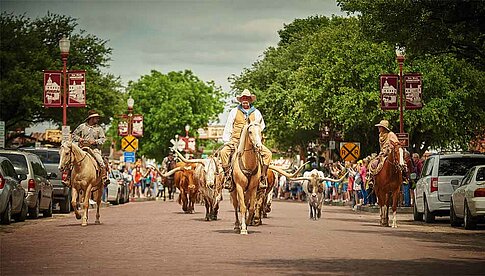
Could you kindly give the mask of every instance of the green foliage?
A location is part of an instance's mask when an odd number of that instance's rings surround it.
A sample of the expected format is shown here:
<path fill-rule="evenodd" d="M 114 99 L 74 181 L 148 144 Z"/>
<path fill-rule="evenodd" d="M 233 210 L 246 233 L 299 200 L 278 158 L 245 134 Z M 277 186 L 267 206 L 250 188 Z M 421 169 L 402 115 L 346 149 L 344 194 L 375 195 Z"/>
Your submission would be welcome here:
<path fill-rule="evenodd" d="M 102 73 L 101 68 L 107 65 L 112 50 L 106 46 L 107 41 L 102 40 L 91 34 L 87 34 L 82 30 L 75 32 L 77 26 L 76 19 L 66 16 L 52 14 L 48 13 L 45 17 L 34 19 L 2 13 L 0 19 L 0 34 L 2 41 L 0 45 L 0 120 L 6 121 L 7 131 L 25 127 L 38 122 L 49 121 L 62 124 L 62 108 L 53 108 L 47 109 L 43 107 L 43 70 L 62 70 L 63 65 L 60 57 L 59 40 L 65 34 L 71 39 L 71 45 L 67 65 L 67 70 L 86 69 L 86 80 L 87 108 L 68 108 L 68 122 L 72 130 L 85 119 L 88 109 L 96 109 L 102 116 L 102 122 L 107 123 L 113 115 L 119 113 L 119 108 L 121 101 L 119 90 L 121 86 L 119 78 L 109 74 Z"/>
<path fill-rule="evenodd" d="M 249 87 L 257 94 L 258 100 L 256 104 L 263 114 L 267 123 L 267 135 L 281 151 L 297 146 L 304 148 L 309 142 L 317 140 L 325 125 L 335 131 L 341 131 L 344 140 L 360 142 L 362 157 L 378 150 L 377 129 L 373 126 L 382 119 L 389 119 L 395 132 L 399 132 L 399 111 L 382 111 L 380 107 L 379 84 L 379 75 L 383 73 L 397 73 L 397 64 L 395 60 L 394 45 L 383 42 L 376 42 L 369 40 L 363 31 L 358 18 L 344 18 L 336 17 L 319 21 L 312 17 L 307 22 L 327 22 L 316 28 L 293 28 L 291 24 L 284 28 L 284 42 L 275 48 L 269 48 L 265 51 L 263 60 L 256 61 L 250 69 L 246 69 L 238 76 L 233 78 L 233 86 L 238 89 Z M 485 96 L 479 84 L 483 81 L 483 74 L 467 62 L 461 61 L 449 54 L 433 55 L 407 60 L 404 68 L 405 72 L 422 72 L 423 79 L 424 108 L 420 110 L 404 111 L 404 130 L 410 133 L 413 151 L 422 152 L 430 147 L 445 147 L 460 146 L 464 148 L 477 129 L 482 129 L 485 124 L 483 108 Z M 295 25 L 305 26 L 302 20 L 296 20 Z M 299 39 L 288 39 L 288 37 L 298 37 Z"/>
<path fill-rule="evenodd" d="M 143 114 L 144 118 L 144 137 L 140 139 L 139 154 L 144 155 L 149 158 L 153 158 L 161 162 L 171 146 L 170 139 L 174 139 L 175 134 L 185 135 L 185 125 L 190 124 L 190 136 L 194 137 L 198 128 L 205 127 L 211 121 L 217 119 L 217 115 L 223 111 L 224 104 L 223 99 L 225 95 L 220 88 L 215 86 L 213 82 L 204 83 L 189 70 L 182 72 L 171 72 L 164 74 L 153 70 L 150 75 L 143 76 L 136 82 L 130 82 L 127 89 L 128 93 L 135 100 L 134 113 Z"/>
<path fill-rule="evenodd" d="M 468 0 L 460 1 L 456 0 L 450 1 L 423 0 L 417 1 L 361 0 L 337 0 L 343 11 L 357 14 L 360 19 L 362 29 L 366 36 L 377 41 L 386 41 L 393 45 L 397 44 L 406 46 L 410 54 L 420 56 L 427 54 L 435 55 L 445 53 L 452 53 L 460 59 L 464 59 L 482 70 L 485 68 L 485 1 Z"/>

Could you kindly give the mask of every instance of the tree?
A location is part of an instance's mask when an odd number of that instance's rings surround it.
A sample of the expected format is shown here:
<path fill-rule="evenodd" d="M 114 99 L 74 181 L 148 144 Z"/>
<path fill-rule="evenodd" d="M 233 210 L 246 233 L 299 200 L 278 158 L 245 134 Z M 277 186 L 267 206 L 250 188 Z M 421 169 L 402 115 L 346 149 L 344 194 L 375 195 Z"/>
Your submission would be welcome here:
<path fill-rule="evenodd" d="M 485 2 L 472 0 L 456 0 L 438 1 L 432 0 L 408 1 L 367 0 L 337 0 L 343 11 L 358 14 L 364 35 L 377 41 L 386 41 L 392 45 L 398 44 L 406 46 L 409 53 L 418 56 L 426 54 L 439 55 L 445 53 L 452 53 L 459 59 L 464 59 L 483 71 L 485 67 Z"/>
<path fill-rule="evenodd" d="M 6 121 L 6 131 L 27 127 L 34 123 L 50 121 L 60 124 L 62 120 L 62 108 L 43 108 L 43 75 L 42 70 L 62 70 L 62 64 L 58 42 L 63 35 L 70 36 L 71 46 L 67 66 L 68 70 L 85 69 L 87 76 L 87 109 L 73 108 L 68 108 L 68 123 L 72 129 L 85 119 L 88 109 L 95 109 L 103 116 L 102 122 L 107 123 L 114 114 L 118 113 L 120 103 L 119 90 L 121 86 L 119 78 L 112 75 L 102 73 L 101 68 L 108 65 L 112 49 L 106 46 L 107 42 L 83 31 L 75 32 L 77 26 L 76 19 L 66 16 L 48 13 L 45 17 L 34 19 L 2 13 L 0 19 L 0 35 L 2 39 L 0 46 L 0 104 L 0 120 Z"/>
<path fill-rule="evenodd" d="M 345 141 L 356 141 L 361 143 L 361 150 L 363 157 L 378 150 L 377 131 L 374 125 L 382 119 L 388 119 L 394 127 L 393 131 L 398 132 L 399 120 L 399 111 L 382 111 L 380 107 L 379 84 L 378 76 L 383 73 L 397 73 L 397 64 L 395 60 L 394 45 L 384 42 L 370 41 L 362 30 L 359 19 L 334 17 L 317 30 L 310 28 L 292 28 L 300 33 L 293 36 L 302 38 L 275 48 L 266 49 L 263 60 L 255 62 L 251 69 L 246 69 L 238 76 L 233 78 L 233 86 L 238 89 L 249 88 L 256 92 L 258 99 L 258 104 L 267 122 L 268 135 L 280 149 L 285 150 L 294 146 L 305 147 L 309 142 L 317 139 L 325 126 L 329 126 L 335 131 L 341 131 Z M 479 84 L 484 78 L 478 70 L 465 61 L 461 61 L 450 54 L 444 54 L 437 56 L 427 55 L 406 61 L 405 72 L 423 72 L 423 95 L 424 106 L 422 110 L 405 111 L 404 117 L 405 131 L 410 134 L 413 151 L 422 152 L 430 147 L 448 147 L 459 146 L 464 148 L 476 130 L 483 128 L 485 120 L 483 91 Z M 310 18 L 310 22 L 316 19 Z"/>
<path fill-rule="evenodd" d="M 138 81 L 129 83 L 127 90 L 129 94 L 135 100 L 134 113 L 144 114 L 144 137 L 140 139 L 139 154 L 155 159 L 160 163 L 171 147 L 170 141 L 176 134 L 185 135 L 184 128 L 189 123 L 192 138 L 198 128 L 207 126 L 209 122 L 216 119 L 218 114 L 223 111 L 225 94 L 212 82 L 205 83 L 188 70 L 181 72 L 170 72 L 166 75 L 152 69 L 151 75 L 144 75 Z"/>

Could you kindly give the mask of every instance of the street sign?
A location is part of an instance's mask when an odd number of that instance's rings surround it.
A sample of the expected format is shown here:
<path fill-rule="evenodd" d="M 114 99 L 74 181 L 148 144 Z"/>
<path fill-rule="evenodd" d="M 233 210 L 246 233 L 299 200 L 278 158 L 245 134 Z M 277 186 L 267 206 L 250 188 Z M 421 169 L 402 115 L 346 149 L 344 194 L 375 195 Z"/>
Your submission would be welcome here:
<path fill-rule="evenodd" d="M 62 126 L 62 139 L 63 143 L 65 141 L 69 141 L 70 139 L 70 126 Z"/>
<path fill-rule="evenodd" d="M 123 137 L 121 140 L 121 146 L 123 151 L 132 152 L 136 151 L 138 148 L 138 139 L 135 137 L 131 135 L 130 135 Z"/>
<path fill-rule="evenodd" d="M 329 140 L 329 149 L 331 150 L 335 150 L 336 149 L 336 145 L 335 141 L 331 140 L 330 142 Z"/>
<path fill-rule="evenodd" d="M 380 76 L 380 84 L 381 106 L 381 110 L 398 110 L 398 82 L 399 76 L 395 74 L 384 74 Z"/>
<path fill-rule="evenodd" d="M 409 147 L 409 134 L 407 133 L 396 133 L 396 135 L 398 139 L 403 147 Z"/>
<path fill-rule="evenodd" d="M 62 71 L 44 71 L 44 85 L 43 83 L 44 91 L 44 107 L 61 107 L 62 103 L 61 102 L 61 77 Z"/>
<path fill-rule="evenodd" d="M 136 159 L 135 156 L 135 152 L 123 152 L 123 158 L 125 163 L 134 163 Z"/>
<path fill-rule="evenodd" d="M 5 121 L 0 121 L 0 148 L 5 148 Z"/>
<path fill-rule="evenodd" d="M 86 107 L 86 92 L 85 81 L 86 83 L 85 74 L 85 70 L 71 70 L 68 74 L 68 92 L 69 90 L 68 99 L 68 107 Z"/>
<path fill-rule="evenodd" d="M 406 109 L 418 109 L 422 108 L 422 90 L 421 73 L 413 73 L 411 74 L 405 74 L 403 78 L 405 90 L 405 97 L 406 101 L 405 105 Z"/>
<path fill-rule="evenodd" d="M 358 159 L 360 155 L 360 143 L 356 142 L 344 142 L 340 143 L 340 155 L 343 160 L 348 161 L 354 161 Z"/>

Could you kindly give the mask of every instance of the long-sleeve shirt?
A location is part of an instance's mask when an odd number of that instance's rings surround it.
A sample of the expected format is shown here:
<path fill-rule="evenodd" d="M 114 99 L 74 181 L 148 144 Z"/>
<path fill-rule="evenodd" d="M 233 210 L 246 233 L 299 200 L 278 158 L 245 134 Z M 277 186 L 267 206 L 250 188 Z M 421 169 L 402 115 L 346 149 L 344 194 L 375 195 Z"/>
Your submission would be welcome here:
<path fill-rule="evenodd" d="M 230 111 L 224 130 L 223 134 L 222 139 L 224 143 L 231 141 L 232 131 L 233 133 L 233 127 L 237 112 L 240 107 L 235 107 Z M 258 109 L 254 109 L 253 113 L 255 117 L 255 121 L 259 121 L 261 125 L 261 130 L 264 130 L 265 126 L 265 124 L 262 115 Z M 253 108 L 255 107 L 250 107 Z"/>
<path fill-rule="evenodd" d="M 80 139 L 87 140 L 94 140 L 96 144 L 92 145 L 89 145 L 91 148 L 100 150 L 106 139 L 105 136 L 104 130 L 98 125 L 91 126 L 87 123 L 83 123 L 76 128 L 73 133 L 73 141 L 78 143 Z"/>

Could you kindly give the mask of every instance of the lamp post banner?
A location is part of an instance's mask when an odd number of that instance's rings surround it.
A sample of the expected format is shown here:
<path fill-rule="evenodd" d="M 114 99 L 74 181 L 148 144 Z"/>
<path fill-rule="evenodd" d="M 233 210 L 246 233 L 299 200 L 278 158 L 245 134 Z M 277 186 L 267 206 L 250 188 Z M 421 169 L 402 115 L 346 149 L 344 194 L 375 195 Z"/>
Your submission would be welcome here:
<path fill-rule="evenodd" d="M 380 76 L 380 85 L 381 107 L 382 110 L 398 110 L 398 82 L 399 76 L 394 74 L 384 74 Z"/>
<path fill-rule="evenodd" d="M 44 107 L 62 107 L 61 94 L 61 79 L 62 71 L 44 71 L 44 81 L 43 85 L 44 89 Z"/>
<path fill-rule="evenodd" d="M 405 97 L 406 101 L 405 106 L 406 109 L 418 109 L 422 108 L 422 88 L 421 73 L 410 73 L 403 76 L 405 91 Z"/>
<path fill-rule="evenodd" d="M 123 137 L 129 135 L 129 127 L 128 116 L 126 115 L 122 115 L 118 124 L 118 135 Z"/>
<path fill-rule="evenodd" d="M 76 71 L 69 71 L 68 76 L 68 91 L 69 89 L 68 106 L 71 107 L 86 107 L 86 99 L 85 76 L 85 70 L 78 70 Z"/>
<path fill-rule="evenodd" d="M 136 137 L 142 137 L 143 135 L 143 115 L 136 114 L 138 115 L 133 115 L 132 124 L 132 135 Z"/>

